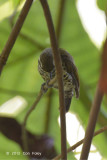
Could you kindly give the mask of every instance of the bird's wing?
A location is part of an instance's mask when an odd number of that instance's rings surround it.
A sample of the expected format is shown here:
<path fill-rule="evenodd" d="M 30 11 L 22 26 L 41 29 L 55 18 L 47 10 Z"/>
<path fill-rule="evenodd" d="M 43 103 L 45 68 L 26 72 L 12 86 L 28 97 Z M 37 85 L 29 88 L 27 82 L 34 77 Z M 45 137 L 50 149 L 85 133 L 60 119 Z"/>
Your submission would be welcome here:
<path fill-rule="evenodd" d="M 65 54 L 61 54 L 62 63 L 65 67 L 66 71 L 71 75 L 73 79 L 73 83 L 75 87 L 76 96 L 78 99 L 79 95 L 79 78 L 77 69 L 73 61 L 73 59 L 71 55 L 66 52 L 66 54 L 64 53 Z"/>

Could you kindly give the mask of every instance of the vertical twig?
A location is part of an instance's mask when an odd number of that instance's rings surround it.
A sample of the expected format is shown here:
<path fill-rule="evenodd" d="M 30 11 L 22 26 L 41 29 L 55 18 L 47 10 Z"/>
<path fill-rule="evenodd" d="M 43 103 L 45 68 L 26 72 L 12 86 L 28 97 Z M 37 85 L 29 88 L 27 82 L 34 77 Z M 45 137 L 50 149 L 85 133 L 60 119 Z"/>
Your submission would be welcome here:
<path fill-rule="evenodd" d="M 58 10 L 58 14 L 56 26 L 56 35 L 58 43 L 59 43 L 61 33 L 62 25 L 63 17 L 64 13 L 65 5 L 66 0 L 60 0 Z M 46 118 L 45 125 L 45 130 L 44 128 L 45 133 L 47 133 L 49 129 L 50 119 L 51 106 L 53 106 L 51 104 L 53 92 L 51 89 L 49 92 L 49 96 L 48 94 L 49 98 L 47 106 Z"/>
<path fill-rule="evenodd" d="M 26 114 L 24 118 L 24 120 L 22 124 L 22 135 L 23 145 L 24 151 L 28 151 L 29 149 L 29 145 L 27 139 L 28 141 L 26 129 L 26 125 L 28 118 L 31 113 L 36 107 L 42 97 L 44 93 L 42 87 L 41 89 L 33 104 L 29 109 Z M 56 77 L 55 77 L 47 84 L 51 86 L 52 84 L 56 82 Z M 48 90 L 48 86 L 46 85 L 44 85 L 44 90 L 47 91 Z"/>
<path fill-rule="evenodd" d="M 11 50 L 13 47 L 19 33 L 21 29 L 26 17 L 28 13 L 30 8 L 33 1 L 34 0 L 26 0 L 26 1 L 22 10 L 16 23 L 13 28 L 11 33 L 3 50 L 0 56 L 0 73 L 2 72 L 4 65 L 5 65 L 8 58 Z"/>
<path fill-rule="evenodd" d="M 50 36 L 51 46 L 53 51 L 54 61 L 55 61 L 56 73 L 58 82 L 59 94 L 60 107 L 60 111 L 61 127 L 61 151 L 62 159 L 66 160 L 67 158 L 66 141 L 66 131 L 65 114 L 64 97 L 63 81 L 62 76 L 62 69 L 61 60 L 58 48 L 57 40 L 56 39 L 55 32 L 52 19 L 49 7 L 47 1 L 48 0 L 40 0 L 41 4 L 43 8 L 45 17 L 46 19 L 49 32 Z"/>
<path fill-rule="evenodd" d="M 28 152 L 29 150 L 28 138 L 27 137 L 26 126 L 27 120 L 32 111 L 33 111 L 40 100 L 43 95 L 42 91 L 41 89 L 35 101 L 28 111 L 27 112 L 24 118 L 24 120 L 22 126 L 22 135 L 23 145 L 24 151 Z"/>
<path fill-rule="evenodd" d="M 104 93 L 106 93 L 107 91 L 107 64 L 106 62 L 107 58 L 107 36 L 106 38 L 103 49 L 102 54 L 102 65 L 101 72 L 99 80 L 98 87 L 96 91 L 96 93 L 92 106 L 90 114 L 90 116 L 88 124 L 85 135 L 85 137 L 82 150 L 80 158 L 80 160 L 87 159 L 88 157 L 88 156 L 90 149 L 92 139 L 95 127 L 97 120 L 98 114 L 100 110 L 100 107 Z"/>
<path fill-rule="evenodd" d="M 90 149 L 92 139 L 94 132 L 95 127 L 97 120 L 98 114 L 100 110 L 100 106 L 102 101 L 103 95 L 103 94 L 100 89 L 98 84 L 98 89 L 97 87 L 95 98 L 93 103 L 92 106 L 90 114 L 90 118 L 88 124 L 85 135 L 85 137 L 82 150 L 80 158 L 80 160 L 87 160 Z"/>

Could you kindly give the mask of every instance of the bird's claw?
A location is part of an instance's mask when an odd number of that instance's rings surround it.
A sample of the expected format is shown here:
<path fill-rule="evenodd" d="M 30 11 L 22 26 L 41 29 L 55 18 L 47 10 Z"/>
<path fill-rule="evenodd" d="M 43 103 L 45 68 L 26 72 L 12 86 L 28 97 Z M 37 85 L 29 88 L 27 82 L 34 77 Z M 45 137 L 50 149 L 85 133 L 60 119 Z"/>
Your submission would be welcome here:
<path fill-rule="evenodd" d="M 41 89 L 43 93 L 46 93 L 49 87 L 50 89 L 52 87 L 52 85 L 49 85 L 50 80 L 48 80 L 48 81 L 42 84 Z"/>
<path fill-rule="evenodd" d="M 44 86 L 46 86 L 46 83 L 43 83 L 41 86 L 41 90 L 43 94 L 47 92 L 48 89 Z"/>

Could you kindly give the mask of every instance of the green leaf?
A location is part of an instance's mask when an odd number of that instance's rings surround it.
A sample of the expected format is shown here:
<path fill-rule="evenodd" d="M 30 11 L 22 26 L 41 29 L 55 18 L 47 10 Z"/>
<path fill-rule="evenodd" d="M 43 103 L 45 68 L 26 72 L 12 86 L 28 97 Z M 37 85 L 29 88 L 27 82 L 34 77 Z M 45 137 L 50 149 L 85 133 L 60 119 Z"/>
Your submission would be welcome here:
<path fill-rule="evenodd" d="M 21 30 L 22 35 L 21 33 L 18 37 L 9 57 L 9 58 L 0 78 L 0 105 L 5 102 L 9 99 L 17 95 L 21 95 L 26 99 L 28 103 L 28 108 L 15 118 L 19 121 L 22 122 L 27 111 L 32 105 L 35 99 L 39 92 L 41 85 L 43 81 L 38 72 L 38 58 L 44 47 L 50 46 L 48 30 L 42 8 L 39 1 L 35 1 L 33 4 Z M 89 113 L 92 102 L 95 92 L 100 72 L 100 52 L 94 45 L 91 41 L 87 33 L 84 29 L 81 22 L 76 6 L 75 0 L 67 0 L 66 2 L 63 20 L 62 25 L 60 41 L 60 47 L 65 49 L 72 55 L 76 65 L 78 69 L 80 80 L 80 100 L 73 98 L 70 110 L 76 113 L 80 119 L 80 120 L 83 125 L 85 129 L 89 118 Z M 47 92 L 38 104 L 35 110 L 31 114 L 27 122 L 27 129 L 33 133 L 41 135 L 44 132 L 46 124 L 45 122 L 47 115 L 48 102 L 50 98 Z M 49 128 L 47 132 L 50 136 L 54 138 L 54 142 L 57 152 L 60 153 L 60 128 L 57 120 L 59 116 L 59 112 L 58 91 L 54 89 L 51 99 L 50 105 L 51 109 L 49 119 Z M 11 7 L 2 20 L 0 26 L 0 52 L 4 48 L 5 44 L 12 29 L 10 25 L 9 20 L 4 18 L 10 16 Z M 95 145 L 101 153 L 103 157 L 107 157 L 106 146 L 106 141 L 107 135 L 106 133 L 99 136 L 94 141 Z M 49 4 L 53 19 L 55 27 L 56 26 L 59 1 L 57 0 L 49 0 Z M 105 116 L 107 113 L 103 114 L 101 110 L 97 124 L 97 129 L 105 125 L 107 121 Z M 5 150 L 8 150 L 8 145 L 4 145 L 4 141 L 10 144 L 14 142 L 10 142 L 4 137 L 2 141 L 3 147 L 5 147 Z M 17 12 L 14 18 L 14 24 L 17 19 L 19 13 Z M 0 152 L 3 156 L 3 151 L 0 144 Z M 102 104 L 102 109 L 106 108 L 106 104 Z M 16 7 L 17 3 L 13 0 L 12 2 Z M 2 3 L 3 5 L 8 2 L 5 1 L 5 3 Z M 2 138 L 1 134 L 0 138 Z"/>
<path fill-rule="evenodd" d="M 19 5 L 22 0 L 9 0 L 10 4 L 11 2 L 14 8 L 18 5 Z"/>
<path fill-rule="evenodd" d="M 106 12 L 107 12 L 107 0 L 97 0 L 97 4 L 100 9 Z"/>
<path fill-rule="evenodd" d="M 14 160 L 19 160 L 19 159 L 23 160 L 27 160 L 27 156 L 23 156 L 23 153 L 19 145 L 16 143 L 8 139 L 0 133 L 0 141 L 2 145 L 0 145 L 0 159 L 4 160 L 4 159 L 8 160 L 6 159 L 11 160 L 11 159 Z"/>
<path fill-rule="evenodd" d="M 18 8 L 20 10 L 21 9 L 23 4 L 25 0 L 2 0 L 4 1 L 0 1 L 0 21 L 3 20 L 3 19 L 8 17 L 12 15 L 15 9 L 17 11 Z"/>

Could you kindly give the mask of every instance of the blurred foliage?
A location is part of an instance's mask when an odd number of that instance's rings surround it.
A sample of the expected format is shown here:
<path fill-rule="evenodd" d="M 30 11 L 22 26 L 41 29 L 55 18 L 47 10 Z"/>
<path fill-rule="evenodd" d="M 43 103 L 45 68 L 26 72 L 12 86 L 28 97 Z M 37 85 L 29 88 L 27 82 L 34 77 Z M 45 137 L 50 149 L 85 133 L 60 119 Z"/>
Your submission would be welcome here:
<path fill-rule="evenodd" d="M 19 7 L 20 6 L 21 7 L 24 1 L 25 0 L 13 0 L 15 1 L 11 0 L 0 0 L 0 20 L 1 20 L 7 17 L 11 16 L 15 8 Z"/>
<path fill-rule="evenodd" d="M 5 102 L 9 99 L 19 94 L 25 98 L 29 104 L 27 109 L 15 118 L 21 123 L 22 123 L 27 110 L 33 104 L 34 100 L 40 89 L 41 85 L 43 81 L 38 72 L 37 65 L 39 56 L 43 48 L 50 46 L 49 37 L 47 27 L 41 6 L 39 0 L 34 2 L 28 15 L 26 19 L 20 34 L 12 50 L 9 58 L 0 78 L 0 105 Z M 63 20 L 61 32 L 60 43 L 60 47 L 66 49 L 73 57 L 79 73 L 80 79 L 80 96 L 79 100 L 73 98 L 70 111 L 76 113 L 80 120 L 85 129 L 87 123 L 90 109 L 92 101 L 94 98 L 95 91 L 97 84 L 99 76 L 100 69 L 100 52 L 94 45 L 91 41 L 87 33 L 83 27 L 76 7 L 76 0 L 67 0 L 66 2 Z M 50 112 L 47 112 L 50 97 L 49 94 L 50 90 L 44 96 L 36 108 L 29 117 L 27 124 L 27 129 L 31 132 L 35 134 L 44 134 L 45 132 L 54 139 L 55 147 L 58 153 L 60 153 L 60 129 L 57 120 L 59 115 L 58 102 L 58 91 L 52 90 L 51 100 L 50 107 Z M 10 16 L 14 11 L 19 3 L 20 6 L 19 0 L 0 0 L 0 8 L 4 6 L 2 13 L 2 15 L 0 10 L 0 20 L 2 20 L 0 23 L 0 52 L 1 52 L 5 44 L 12 29 L 11 25 Z M 0 159 L 7 158 L 6 154 L 3 154 L 8 151 L 12 151 L 9 146 L 13 147 L 15 151 L 20 150 L 16 143 L 8 139 L 1 134 L 0 135 L 0 139 L 2 146 L 0 144 Z M 95 145 L 103 157 L 107 157 L 106 147 L 107 141 L 107 134 L 104 133 L 93 139 Z M 57 20 L 59 5 L 59 0 L 48 0 L 52 15 L 55 27 Z M 104 102 L 101 110 L 96 128 L 97 129 L 107 124 L 106 116 L 107 117 L 106 103 Z M 13 25 L 15 23 L 19 14 L 18 10 L 12 20 Z M 49 117 L 48 124 L 45 123 L 48 115 Z M 7 3 L 9 4 L 7 8 L 4 7 Z M 48 131 L 45 130 L 47 124 L 48 126 Z M 5 92 L 7 88 L 8 92 Z M 26 92 L 24 93 L 20 91 Z M 25 159 L 25 157 L 22 158 Z"/>
<path fill-rule="evenodd" d="M 98 7 L 102 10 L 106 12 L 107 12 L 107 0 L 97 0 Z"/>

